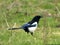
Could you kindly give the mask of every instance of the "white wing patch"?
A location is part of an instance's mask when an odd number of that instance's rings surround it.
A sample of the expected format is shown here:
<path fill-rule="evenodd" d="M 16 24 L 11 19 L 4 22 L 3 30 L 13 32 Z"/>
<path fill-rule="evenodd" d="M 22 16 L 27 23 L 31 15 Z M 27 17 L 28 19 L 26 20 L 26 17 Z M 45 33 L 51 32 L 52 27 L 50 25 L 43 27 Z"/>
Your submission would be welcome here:
<path fill-rule="evenodd" d="M 35 25 L 36 24 L 37 26 L 37 22 L 35 22 L 31 25 Z"/>
<path fill-rule="evenodd" d="M 30 27 L 28 28 L 30 32 L 34 32 L 36 30 L 37 26 L 37 22 L 35 22 L 31 25 L 35 25 L 36 23 L 36 26 L 34 27 Z"/>

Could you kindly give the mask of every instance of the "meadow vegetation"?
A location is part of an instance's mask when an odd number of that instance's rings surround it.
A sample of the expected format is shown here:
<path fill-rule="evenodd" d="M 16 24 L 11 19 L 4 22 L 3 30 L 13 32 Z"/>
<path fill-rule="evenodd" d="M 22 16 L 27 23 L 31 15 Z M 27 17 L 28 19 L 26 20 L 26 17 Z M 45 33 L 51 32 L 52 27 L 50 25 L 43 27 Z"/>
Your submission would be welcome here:
<path fill-rule="evenodd" d="M 60 0 L 0 0 L 0 45 L 51 45 L 49 44 L 54 45 L 59 45 L 60 43 Z M 44 17 L 42 19 L 41 17 L 38 27 L 34 33 L 34 36 L 32 36 L 29 34 L 27 34 L 26 31 L 25 33 L 23 29 L 15 30 L 8 30 L 8 28 L 15 27 L 20 27 L 21 26 L 32 19 L 35 15 L 36 17 L 36 15 L 40 15 Z"/>

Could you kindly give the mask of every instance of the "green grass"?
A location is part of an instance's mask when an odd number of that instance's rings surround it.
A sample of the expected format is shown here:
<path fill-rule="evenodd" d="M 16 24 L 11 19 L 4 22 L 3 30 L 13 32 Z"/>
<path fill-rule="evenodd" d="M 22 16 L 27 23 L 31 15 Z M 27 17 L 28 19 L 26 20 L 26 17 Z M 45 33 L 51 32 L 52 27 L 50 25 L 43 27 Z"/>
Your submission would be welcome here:
<path fill-rule="evenodd" d="M 56 16 L 59 15 L 60 9 L 60 1 L 59 3 L 60 0 L 56 0 L 58 1 L 56 3 L 55 0 L 15 0 L 17 1 L 12 0 L 8 0 L 6 1 L 0 0 L 0 45 L 42 45 L 49 44 L 53 44 L 57 45 L 60 44 L 60 26 L 59 28 L 55 26 L 60 25 L 60 16 Z M 14 30 L 10 31 L 12 30 L 6 30 L 9 28 L 14 26 L 15 27 L 20 27 L 21 26 L 32 19 L 35 15 L 40 15 L 44 17 L 42 18 L 41 19 L 39 23 L 38 27 L 34 33 L 34 36 L 32 36 L 29 34 L 27 34 L 26 31 L 25 33 L 23 29 L 16 30 L 12 31 Z M 56 10 L 56 6 L 58 9 L 59 10 Z M 49 18 L 49 14 L 51 14 L 50 16 Z M 45 11 L 46 9 L 46 13 Z"/>

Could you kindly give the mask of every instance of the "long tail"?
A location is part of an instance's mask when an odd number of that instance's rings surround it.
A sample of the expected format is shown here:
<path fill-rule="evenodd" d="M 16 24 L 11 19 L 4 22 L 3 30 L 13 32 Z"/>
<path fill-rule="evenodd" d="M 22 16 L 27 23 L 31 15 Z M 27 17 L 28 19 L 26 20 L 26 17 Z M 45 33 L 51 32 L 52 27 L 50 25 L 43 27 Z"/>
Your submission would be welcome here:
<path fill-rule="evenodd" d="M 10 28 L 7 30 L 13 30 L 20 29 L 22 28 Z"/>

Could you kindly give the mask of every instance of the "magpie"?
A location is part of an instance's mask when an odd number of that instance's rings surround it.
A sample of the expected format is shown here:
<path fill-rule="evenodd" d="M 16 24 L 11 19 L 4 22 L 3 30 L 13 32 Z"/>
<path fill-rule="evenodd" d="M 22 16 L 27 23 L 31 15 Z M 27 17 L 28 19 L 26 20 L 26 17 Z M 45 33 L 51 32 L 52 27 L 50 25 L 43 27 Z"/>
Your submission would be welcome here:
<path fill-rule="evenodd" d="M 18 28 L 9 28 L 9 30 L 21 29 L 22 29 L 26 32 L 31 34 L 32 36 L 37 27 L 39 22 L 39 19 L 43 16 L 36 15 L 38 16 L 35 16 L 32 20 Z"/>

